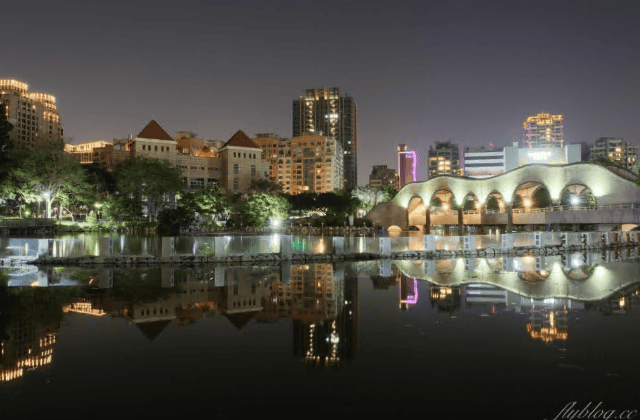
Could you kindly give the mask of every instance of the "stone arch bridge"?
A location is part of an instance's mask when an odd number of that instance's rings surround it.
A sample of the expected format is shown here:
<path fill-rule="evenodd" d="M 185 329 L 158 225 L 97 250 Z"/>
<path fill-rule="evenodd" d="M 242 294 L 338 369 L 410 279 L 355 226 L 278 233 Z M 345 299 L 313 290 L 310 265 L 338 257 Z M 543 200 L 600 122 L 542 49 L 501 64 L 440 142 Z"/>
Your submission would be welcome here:
<path fill-rule="evenodd" d="M 551 165 L 527 165 L 494 177 L 479 179 L 447 175 L 439 176 L 424 182 L 410 183 L 400 190 L 394 199 L 374 207 L 364 218 L 377 225 L 389 228 L 395 227 L 405 230 L 414 225 L 429 234 L 432 226 L 444 226 L 446 235 L 450 226 L 457 226 L 461 234 L 464 225 L 491 226 L 500 226 L 511 232 L 514 225 L 546 225 L 571 224 L 575 226 L 588 224 L 609 227 L 626 224 L 631 226 L 640 224 L 640 187 L 635 183 L 631 172 L 590 163 L 578 163 L 561 166 Z"/>

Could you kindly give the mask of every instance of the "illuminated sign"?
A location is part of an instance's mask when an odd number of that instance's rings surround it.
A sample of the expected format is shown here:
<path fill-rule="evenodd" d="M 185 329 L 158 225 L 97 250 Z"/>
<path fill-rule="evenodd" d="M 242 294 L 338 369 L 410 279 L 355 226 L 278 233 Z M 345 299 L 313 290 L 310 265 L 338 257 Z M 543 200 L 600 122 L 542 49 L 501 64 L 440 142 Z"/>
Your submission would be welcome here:
<path fill-rule="evenodd" d="M 548 160 L 551 156 L 551 152 L 528 152 L 528 155 L 530 159 L 538 161 L 544 161 Z"/>

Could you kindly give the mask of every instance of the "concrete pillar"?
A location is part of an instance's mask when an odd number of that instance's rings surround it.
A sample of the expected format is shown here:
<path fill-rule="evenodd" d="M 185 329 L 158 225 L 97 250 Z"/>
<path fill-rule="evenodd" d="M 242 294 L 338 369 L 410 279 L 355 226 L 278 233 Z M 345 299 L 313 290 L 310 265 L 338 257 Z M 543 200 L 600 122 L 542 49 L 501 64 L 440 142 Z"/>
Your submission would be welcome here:
<path fill-rule="evenodd" d="M 463 211 L 464 213 L 463 207 L 458 207 L 457 211 L 458 213 L 458 235 L 461 236 L 464 234 L 463 231 L 464 222 L 463 217 Z"/>
<path fill-rule="evenodd" d="M 175 283 L 174 278 L 174 269 L 170 267 L 161 267 L 161 284 L 163 288 L 170 288 L 174 287 Z"/>
<path fill-rule="evenodd" d="M 426 213 L 425 233 L 426 235 L 430 234 L 430 212 L 429 208 L 427 208 Z"/>
<path fill-rule="evenodd" d="M 467 251 L 475 251 L 476 249 L 475 235 L 467 235 L 465 236 L 464 237 L 464 250 Z"/>
<path fill-rule="evenodd" d="M 112 268 L 103 268 L 105 269 L 100 269 L 99 274 L 99 287 L 102 288 L 113 288 L 114 276 L 114 272 Z"/>
<path fill-rule="evenodd" d="M 344 241 L 345 243 L 344 237 L 333 237 L 332 240 L 333 244 L 334 254 L 339 255 L 344 254 Z"/>
<path fill-rule="evenodd" d="M 49 276 L 52 276 L 52 270 L 54 269 L 49 268 L 44 270 L 39 270 L 37 273 L 37 281 L 38 287 L 48 287 L 49 281 Z"/>
<path fill-rule="evenodd" d="M 507 219 L 507 223 L 506 230 L 504 230 L 508 233 L 512 231 L 513 229 L 513 218 L 512 207 L 511 203 L 506 205 Z"/>
<path fill-rule="evenodd" d="M 501 248 L 503 251 L 507 251 L 514 248 L 514 234 L 508 233 L 506 233 L 501 235 Z"/>
<path fill-rule="evenodd" d="M 391 238 L 389 237 L 380 237 L 379 240 L 379 249 L 380 255 L 387 256 L 391 255 Z"/>
<path fill-rule="evenodd" d="M 391 261 L 389 260 L 378 260 L 378 266 L 379 272 L 378 274 L 383 277 L 390 277 L 391 275 Z"/>
<path fill-rule="evenodd" d="M 226 255 L 227 254 L 226 250 L 226 246 L 229 240 L 229 237 L 221 236 L 216 236 L 214 239 L 214 255 L 217 257 L 221 257 Z"/>
<path fill-rule="evenodd" d="M 291 282 L 291 263 L 289 262 L 282 262 L 280 265 L 280 283 L 283 284 L 290 284 Z"/>
<path fill-rule="evenodd" d="M 476 268 L 476 259 L 474 258 L 465 258 L 465 272 L 470 273 L 471 273 L 475 272 Z"/>
<path fill-rule="evenodd" d="M 282 235 L 280 238 L 280 255 L 283 256 L 289 256 L 289 258 L 292 254 L 292 237 L 289 235 Z"/>
<path fill-rule="evenodd" d="M 108 238 L 99 238 L 99 256 L 108 256 L 113 255 L 113 244 L 112 240 L 109 236 Z"/>
<path fill-rule="evenodd" d="M 161 254 L 162 258 L 168 258 L 175 254 L 175 238 L 173 237 L 162 237 L 162 252 Z"/>
<path fill-rule="evenodd" d="M 217 287 L 223 287 L 225 284 L 225 267 L 220 266 L 216 266 L 214 272 L 214 285 Z"/>
<path fill-rule="evenodd" d="M 424 242 L 424 250 L 429 252 L 430 251 L 435 251 L 436 249 L 435 239 L 434 235 L 427 234 L 426 236 L 425 234 L 423 238 Z"/>
<path fill-rule="evenodd" d="M 444 236 L 449 236 L 450 232 L 450 225 L 446 224 L 444 226 L 444 233 L 443 231 Z"/>

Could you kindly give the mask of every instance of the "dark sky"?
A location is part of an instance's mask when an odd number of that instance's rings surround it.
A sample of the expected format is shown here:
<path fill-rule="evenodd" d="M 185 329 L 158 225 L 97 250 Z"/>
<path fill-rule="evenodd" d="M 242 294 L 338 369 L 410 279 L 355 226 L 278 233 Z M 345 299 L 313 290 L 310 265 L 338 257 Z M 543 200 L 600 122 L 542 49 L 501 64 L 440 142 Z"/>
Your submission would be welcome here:
<path fill-rule="evenodd" d="M 396 145 L 404 142 L 419 152 L 419 179 L 426 179 L 423 155 L 435 141 L 449 139 L 462 145 L 505 145 L 521 137 L 524 118 L 541 111 L 564 114 L 566 142 L 594 141 L 599 135 L 620 136 L 636 144 L 640 141 L 640 1 L 464 1 L 440 2 L 272 1 L 252 2 L 233 1 L 127 2 L 10 2 L 3 4 L 0 31 L 0 77 L 14 77 L 29 83 L 31 89 L 56 94 L 66 136 L 78 142 L 137 134 L 148 121 L 155 118 L 167 131 L 192 130 L 204 138 L 227 140 L 239 128 L 251 136 L 259 132 L 272 132 L 291 137 L 291 102 L 306 88 L 337 86 L 354 96 L 358 106 L 359 184 L 366 185 L 372 164 L 385 164 L 397 168 Z"/>

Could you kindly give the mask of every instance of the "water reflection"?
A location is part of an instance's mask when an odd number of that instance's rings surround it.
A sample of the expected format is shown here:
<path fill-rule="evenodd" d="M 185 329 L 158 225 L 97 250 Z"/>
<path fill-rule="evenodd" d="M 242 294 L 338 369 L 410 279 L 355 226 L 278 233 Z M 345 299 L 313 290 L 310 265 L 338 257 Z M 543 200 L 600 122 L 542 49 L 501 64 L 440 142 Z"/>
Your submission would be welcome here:
<path fill-rule="evenodd" d="M 405 381 L 414 371 L 421 377 L 442 368 L 439 384 L 450 379 L 460 386 L 458 377 L 479 368 L 464 358 L 448 359 L 450 353 L 469 351 L 472 359 L 505 353 L 522 366 L 522 375 L 538 374 L 532 360 L 555 357 L 548 351 L 560 349 L 565 356 L 573 338 L 578 349 L 571 354 L 580 354 L 605 337 L 626 337 L 630 333 L 623 328 L 640 306 L 639 262 L 582 255 L 576 258 L 548 257 L 542 260 L 530 257 L 425 261 L 370 261 L 346 264 L 285 264 L 259 267 L 243 266 L 160 267 L 133 269 L 54 268 L 37 273 L 41 281 L 34 283 L 14 275 L 0 291 L 0 324 L 1 336 L 0 381 L 5 389 L 37 389 L 28 379 L 46 375 L 55 368 L 57 377 L 72 369 L 68 355 L 76 346 L 79 357 L 91 358 L 84 338 L 91 335 L 100 349 L 114 340 L 122 368 L 113 378 L 149 365 L 149 382 L 154 368 L 181 380 L 192 379 L 194 372 L 180 376 L 183 362 L 175 367 L 170 360 L 196 358 L 199 370 L 202 362 L 211 363 L 211 373 L 232 382 L 235 374 L 241 382 L 262 363 L 265 369 L 274 364 L 266 383 L 303 383 L 309 387 L 330 369 L 333 374 L 365 376 L 357 386 L 367 389 L 368 372 L 379 372 L 381 382 L 399 368 Z M 634 354 L 637 337 L 619 343 L 622 353 Z M 514 369 L 506 358 L 504 376 Z M 451 372 L 454 360 L 466 367 Z M 303 377 L 295 376 L 298 371 L 313 373 Z M 89 371 L 99 368 L 88 364 L 82 369 Z M 557 369 L 570 365 L 563 358 Z M 600 331 L 587 339 L 586 331 Z M 237 370 L 251 363 L 250 371 Z M 347 392 L 353 381 L 339 392 Z M 67 364 L 60 362 L 65 351 Z M 144 352 L 146 359 L 135 358 Z M 369 393 L 361 401 L 369 401 Z"/>

